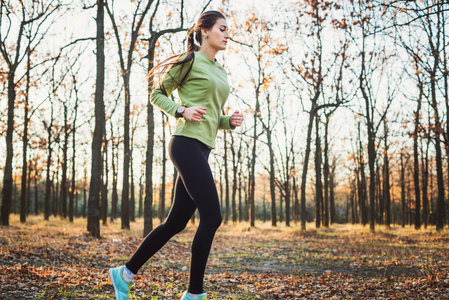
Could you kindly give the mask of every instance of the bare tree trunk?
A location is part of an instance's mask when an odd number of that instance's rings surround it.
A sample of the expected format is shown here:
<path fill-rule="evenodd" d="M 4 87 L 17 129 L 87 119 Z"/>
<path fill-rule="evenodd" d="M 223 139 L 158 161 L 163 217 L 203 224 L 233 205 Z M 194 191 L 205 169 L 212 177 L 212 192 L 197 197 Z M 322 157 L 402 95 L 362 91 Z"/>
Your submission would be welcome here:
<path fill-rule="evenodd" d="M 13 144 L 14 122 L 14 113 L 16 94 L 15 87 L 16 89 L 15 74 L 18 64 L 20 44 L 24 28 L 23 20 L 20 27 L 17 44 L 17 52 L 14 61 L 11 62 L 6 45 L 0 39 L 0 49 L 4 58 L 8 65 L 9 69 L 7 74 L 8 88 L 8 100 L 7 121 L 6 144 L 6 159 L 4 172 L 3 176 L 2 201 L 0 216 L 2 225 L 9 226 L 9 217 L 13 191 L 13 172 L 12 168 L 13 154 Z M 7 4 L 2 1 L 1 8 L 3 11 L 3 6 Z M 25 8 L 23 8 L 23 16 L 25 16 Z"/>
<path fill-rule="evenodd" d="M 45 189 L 44 212 L 44 218 L 45 220 L 49 220 L 50 214 L 50 207 L 51 187 L 52 185 L 50 172 L 51 164 L 52 153 L 53 149 L 51 144 L 52 138 L 53 116 L 53 104 L 51 101 L 51 119 L 50 123 L 46 128 L 48 136 L 47 141 L 48 154 L 47 158 L 46 179 Z"/>
<path fill-rule="evenodd" d="M 160 192 L 159 209 L 159 216 L 160 222 L 163 222 L 165 218 L 165 200 L 166 178 L 166 160 L 167 162 L 166 153 L 166 123 L 166 119 L 165 115 L 162 111 L 161 113 L 163 126 L 162 137 L 162 150 L 163 148 L 162 155 L 162 177 L 161 175 L 162 180 Z"/>
<path fill-rule="evenodd" d="M 292 163 L 292 166 L 295 170 L 292 175 L 293 177 L 293 183 L 292 181 L 294 199 L 293 210 L 293 220 L 296 224 L 298 221 L 300 216 L 299 205 L 298 191 L 297 180 L 297 174 L 296 169 L 297 171 L 296 162 L 296 156 L 294 150 L 294 140 L 292 137 L 291 142 Z"/>
<path fill-rule="evenodd" d="M 51 183 L 52 191 L 52 209 L 53 215 L 54 217 L 59 216 L 57 215 L 62 216 L 62 207 L 59 196 L 60 194 L 60 190 L 59 169 L 60 171 L 59 163 L 60 163 L 59 156 L 59 148 L 57 157 L 56 162 L 58 164 L 56 167 L 56 173 L 54 172 L 53 171 Z M 55 142 L 59 139 L 55 137 Z"/>
<path fill-rule="evenodd" d="M 135 132 L 137 124 L 135 124 L 132 128 L 131 140 L 130 161 L 131 177 L 130 175 L 131 180 L 131 184 L 130 188 L 131 192 L 130 199 L 130 220 L 131 222 L 135 222 L 136 210 L 135 196 L 134 171 L 134 142 Z M 138 116 L 135 117 L 138 118 Z"/>
<path fill-rule="evenodd" d="M 230 150 L 231 148 L 232 160 L 232 168 L 233 174 L 232 191 L 231 204 L 232 216 L 232 220 L 235 224 L 237 221 L 238 217 L 236 203 L 236 197 L 238 186 L 238 162 L 240 161 L 241 143 L 237 154 L 234 147 L 234 137 L 231 131 L 230 133 L 231 141 Z M 242 141 L 242 139 L 239 140 Z"/>
<path fill-rule="evenodd" d="M 27 60 L 26 83 L 26 87 L 24 109 L 24 130 L 22 140 L 23 147 L 22 168 L 22 179 L 21 192 L 20 220 L 23 224 L 26 220 L 27 213 L 26 206 L 27 182 L 26 184 L 27 176 L 27 159 L 28 137 L 28 128 L 29 118 L 28 114 L 29 98 L 30 78 L 31 60 L 31 51 L 28 46 L 27 51 Z"/>
<path fill-rule="evenodd" d="M 103 165 L 103 169 L 101 181 L 100 201 L 101 217 L 103 225 L 107 224 L 108 197 L 108 174 L 109 170 L 108 165 L 108 141 L 106 138 L 106 121 L 105 124 L 103 140 Z"/>
<path fill-rule="evenodd" d="M 153 168 L 154 146 L 154 109 L 150 102 L 150 99 L 152 91 L 153 82 L 152 78 L 149 78 L 148 83 L 147 121 L 148 126 L 147 129 L 147 148 L 146 150 L 145 185 L 144 212 L 143 211 L 144 225 L 143 236 L 148 235 L 153 229 L 153 212 L 152 208 L 153 202 Z M 154 55 L 156 44 L 157 38 L 152 34 L 149 47 L 148 56 L 149 63 L 148 66 L 148 71 L 152 69 L 154 65 Z"/>
<path fill-rule="evenodd" d="M 31 200 L 30 196 L 31 192 L 31 178 L 32 166 L 32 162 L 33 161 L 29 160 L 28 172 L 27 177 L 27 186 L 26 203 L 26 216 L 28 217 L 31 211 Z"/>
<path fill-rule="evenodd" d="M 449 84 L 448 80 L 449 74 L 448 63 L 447 65 L 448 58 L 446 48 L 447 50 L 446 33 L 446 18 L 445 11 L 443 10 L 441 11 L 442 17 L 441 16 L 442 27 L 442 34 L 443 54 L 443 66 L 444 94 L 446 110 L 446 132 L 442 134 L 445 138 L 446 154 L 447 161 L 449 162 Z M 446 222 L 449 220 L 449 204 L 448 207 L 448 213 L 446 217 L 445 216 Z M 449 168 L 447 168 L 448 175 L 449 177 Z"/>
<path fill-rule="evenodd" d="M 225 209 L 224 220 L 224 224 L 228 224 L 227 223 L 229 219 L 230 209 L 229 188 L 229 176 L 227 160 L 228 160 L 227 153 L 227 134 L 228 134 L 225 130 L 224 133 L 224 169 L 225 189 L 225 194 L 226 192 L 225 199 Z"/>
<path fill-rule="evenodd" d="M 315 160 L 316 186 L 315 190 L 316 194 L 316 213 L 315 218 L 316 228 L 320 228 L 321 224 L 321 212 L 322 196 L 323 196 L 322 192 L 321 169 L 321 145 L 319 131 L 319 119 L 317 115 L 315 122 L 315 129 L 316 127 L 315 136 Z"/>
<path fill-rule="evenodd" d="M 376 185 L 375 206 L 375 210 L 376 220 L 377 224 L 383 224 L 384 206 L 383 196 L 382 191 L 382 184 L 380 176 L 381 171 L 380 168 L 379 164 L 379 160 L 376 160 Z"/>
<path fill-rule="evenodd" d="M 139 179 L 139 201 L 138 214 L 138 218 L 141 218 L 143 215 L 143 185 L 142 183 L 143 175 L 142 173 Z"/>
<path fill-rule="evenodd" d="M 262 197 L 263 210 L 263 214 L 262 218 L 264 223 L 266 222 L 266 217 L 267 219 L 266 213 L 267 215 L 266 208 L 266 185 L 264 185 L 264 189 Z"/>
<path fill-rule="evenodd" d="M 370 219 L 370 229 L 373 233 L 375 229 L 375 182 L 376 184 L 375 175 L 375 161 L 376 157 L 375 144 L 375 138 L 374 126 L 372 118 L 371 109 L 369 98 L 364 89 L 364 83 L 365 79 L 364 75 L 360 75 L 360 87 L 364 96 L 366 108 L 366 115 L 368 136 L 368 160 L 370 176 L 369 195 Z M 365 69 L 362 67 L 363 71 Z M 364 64 L 361 65 L 364 66 Z"/>
<path fill-rule="evenodd" d="M 309 121 L 307 133 L 306 144 L 305 156 L 303 164 L 302 178 L 301 185 L 300 211 L 301 219 L 301 230 L 304 231 L 306 230 L 306 203 L 305 194 L 307 175 L 308 166 L 311 147 L 311 135 L 313 126 L 313 122 L 316 112 L 315 107 L 316 105 L 313 101 L 312 108 L 309 114 Z"/>
<path fill-rule="evenodd" d="M 365 167 L 363 152 L 363 148 L 361 138 L 360 127 L 360 123 L 358 123 L 358 130 L 359 152 L 359 159 L 360 169 L 359 202 L 359 207 L 361 215 L 361 222 L 364 227 L 368 222 L 366 203 L 367 196 L 366 189 Z"/>
<path fill-rule="evenodd" d="M 35 162 L 35 169 L 34 184 L 35 188 L 34 199 L 34 215 L 38 215 L 39 208 L 38 201 L 38 183 L 37 162 Z"/>
<path fill-rule="evenodd" d="M 292 182 L 293 188 L 294 200 L 293 215 L 293 219 L 295 223 L 296 224 L 299 219 L 299 205 L 298 190 L 297 181 L 296 170 L 293 175 L 293 184 Z M 295 156 L 294 152 L 292 152 L 292 163 L 294 168 L 296 169 Z"/>
<path fill-rule="evenodd" d="M 78 218 L 79 216 L 79 208 L 78 210 L 79 204 L 79 194 L 81 194 L 77 192 L 76 194 L 75 192 L 75 207 L 74 209 L 75 213 L 75 217 Z"/>
<path fill-rule="evenodd" d="M 102 155 L 101 151 L 104 132 L 105 112 L 103 95 L 104 97 L 104 70 L 105 66 L 104 45 L 104 0 L 97 0 L 97 16 L 96 20 L 97 28 L 97 37 L 96 41 L 97 45 L 96 55 L 97 61 L 97 67 L 95 99 L 95 126 L 92 143 L 92 160 L 91 177 L 89 193 L 87 229 L 90 234 L 95 237 L 100 238 L 100 194 L 102 167 Z"/>
<path fill-rule="evenodd" d="M 325 142 L 324 149 L 324 166 L 323 170 L 324 180 L 324 218 L 323 223 L 324 227 L 329 227 L 329 156 L 329 145 L 328 136 L 329 134 L 328 129 L 330 118 L 326 113 L 325 118 L 325 123 L 324 144 Z"/>
<path fill-rule="evenodd" d="M 406 221 L 406 211 L 405 182 L 405 172 L 404 157 L 403 150 L 401 150 L 400 157 L 400 164 L 401 168 L 400 172 L 401 172 L 400 176 L 401 194 L 402 216 L 402 227 L 405 227 Z"/>
<path fill-rule="evenodd" d="M 112 141 L 111 150 L 111 154 L 112 176 L 112 182 L 113 188 L 112 186 L 111 206 L 111 210 L 110 221 L 113 222 L 117 217 L 118 192 L 117 191 L 117 176 L 118 178 L 117 169 L 118 159 L 117 155 L 118 150 L 115 150 L 117 146 L 116 147 L 117 143 L 113 140 Z M 111 121 L 110 125 L 111 129 L 111 134 L 112 138 L 114 136 L 113 131 L 113 125 Z"/>
<path fill-rule="evenodd" d="M 384 152 L 385 150 L 384 154 L 383 177 L 383 195 L 385 207 L 385 224 L 389 229 L 391 222 L 391 214 L 390 216 L 391 208 L 390 185 L 390 183 L 389 154 L 388 155 L 389 146 L 387 136 L 388 131 L 385 123 L 385 127 Z"/>
<path fill-rule="evenodd" d="M 255 209 L 256 211 L 255 204 L 255 170 L 256 158 L 257 136 L 257 114 L 259 113 L 260 107 L 258 97 L 258 89 L 256 92 L 256 105 L 254 113 L 253 136 L 253 140 L 251 160 L 250 171 L 250 177 L 249 181 L 250 185 L 249 196 L 249 202 L 250 222 L 250 226 L 253 227 L 255 226 Z"/>
<path fill-rule="evenodd" d="M 7 147 L 6 156 L 6 163 L 3 178 L 2 200 L 1 213 L 1 217 L 2 225 L 9 226 L 9 221 L 10 207 L 12 199 L 13 180 L 12 177 L 13 144 L 14 118 L 14 108 L 16 95 L 15 90 L 15 81 L 14 83 L 15 70 L 8 72 L 8 103 L 6 143 Z"/>
<path fill-rule="evenodd" d="M 444 186 L 441 145 L 440 138 L 440 133 L 441 125 L 439 119 L 439 114 L 436 93 L 437 88 L 436 85 L 436 77 L 435 79 L 436 72 L 431 74 L 431 97 L 432 105 L 434 112 L 435 128 L 434 132 L 435 136 L 435 144 L 436 156 L 435 156 L 437 172 L 437 189 L 438 193 L 437 198 L 436 221 L 436 228 L 438 232 L 444 228 L 445 218 Z M 435 59 L 435 71 L 437 68 L 437 59 Z"/>
<path fill-rule="evenodd" d="M 415 114 L 415 126 L 413 134 L 413 144 L 414 166 L 414 171 L 413 178 L 414 176 L 415 196 L 415 229 L 419 229 L 421 226 L 420 212 L 421 208 L 420 188 L 419 167 L 419 161 L 418 136 L 419 132 L 421 107 L 422 97 L 422 89 L 423 88 L 419 88 L 420 92 L 418 100 L 417 108 Z M 421 87 L 421 83 L 418 84 Z"/>
<path fill-rule="evenodd" d="M 280 192 L 280 206 L 279 210 L 280 208 L 279 215 L 279 222 L 282 223 L 283 221 L 283 215 L 284 217 L 283 210 L 283 205 L 284 195 L 282 190 L 282 186 L 279 186 Z"/>
<path fill-rule="evenodd" d="M 249 221 L 250 217 L 250 203 L 249 205 L 251 194 L 251 185 L 252 181 L 251 176 L 251 159 L 249 155 L 249 150 L 248 148 L 247 159 L 247 169 L 249 173 L 248 179 L 246 183 L 245 189 L 244 208 L 244 219 L 245 221 Z"/>
<path fill-rule="evenodd" d="M 286 142 L 285 149 L 285 180 L 284 184 L 285 204 L 285 218 L 286 226 L 289 227 L 290 225 L 291 217 L 290 219 L 291 209 L 291 189 L 290 180 L 292 173 L 292 167 L 290 164 L 290 155 L 292 151 L 293 153 L 291 146 L 290 148 Z M 287 126 L 284 126 L 284 133 L 287 138 Z"/>
<path fill-rule="evenodd" d="M 270 161 L 269 159 L 270 167 L 270 172 L 269 176 L 270 184 L 270 188 L 271 210 L 271 225 L 274 227 L 278 226 L 277 225 L 277 216 L 276 205 L 275 184 L 275 173 L 274 158 L 274 154 L 272 144 L 272 132 L 271 130 L 267 130 L 267 143 L 269 150 Z"/>
<path fill-rule="evenodd" d="M 285 218 L 286 226 L 288 227 L 290 226 L 291 216 L 290 218 L 291 208 L 291 203 L 290 182 L 290 174 L 287 175 L 286 180 L 284 187 L 285 193 Z M 287 165 L 287 170 L 291 170 L 290 169 Z"/>
<path fill-rule="evenodd" d="M 428 192 L 427 187 L 428 189 L 428 184 L 429 170 L 428 172 L 429 165 L 428 150 L 430 142 L 430 140 L 427 144 L 426 148 L 425 153 L 422 154 L 422 185 L 423 207 L 423 217 L 424 227 L 427 228 L 428 223 L 429 207 Z"/>
<path fill-rule="evenodd" d="M 63 150 L 62 164 L 61 169 L 62 167 L 62 176 L 60 190 L 60 199 L 62 206 L 62 217 L 65 219 L 67 216 L 67 164 L 68 160 L 67 156 L 68 152 L 68 140 L 69 138 L 68 121 L 67 117 L 68 113 L 67 104 L 63 102 L 64 110 L 64 138 L 62 152 Z"/>
<path fill-rule="evenodd" d="M 131 162 L 130 160 L 131 167 L 130 165 L 131 174 L 130 197 L 130 220 L 131 222 L 135 222 L 135 194 L 134 175 L 134 169 L 133 158 L 132 154 L 133 152 L 131 149 Z M 133 144 L 132 141 L 131 144 Z"/>
<path fill-rule="evenodd" d="M 357 220 L 356 219 L 356 203 L 355 198 L 356 190 L 356 186 L 355 182 L 352 182 L 351 187 L 350 197 L 351 205 L 351 222 L 353 225 L 356 224 Z"/>
<path fill-rule="evenodd" d="M 336 222 L 336 215 L 335 198 L 335 194 L 334 190 L 335 186 L 335 174 L 336 164 L 335 159 L 332 163 L 332 165 L 329 177 L 329 188 L 330 214 L 330 223 L 332 224 Z"/>
<path fill-rule="evenodd" d="M 72 128 L 72 182 L 72 186 L 70 194 L 69 209 L 69 218 L 72 223 L 73 221 L 74 213 L 74 209 L 75 209 L 75 214 L 76 214 L 78 207 L 78 203 L 76 203 L 75 208 L 74 208 L 74 196 L 76 192 L 76 125 L 78 110 L 78 99 L 79 101 L 78 93 L 78 89 L 76 85 L 76 81 L 74 76 L 73 80 L 74 82 L 75 95 L 76 97 L 75 99 L 74 116 Z"/>
<path fill-rule="evenodd" d="M 242 169 L 243 167 L 241 163 L 238 176 L 238 221 L 241 222 L 242 222 L 244 218 L 243 214 L 242 195 L 242 185 L 243 187 L 242 178 Z"/>
<path fill-rule="evenodd" d="M 122 187 L 121 208 L 121 229 L 130 229 L 130 225 L 129 198 L 129 184 L 130 152 L 130 139 L 129 135 L 130 121 L 130 94 L 129 73 L 125 71 L 123 77 L 125 89 L 124 110 L 124 147 L 123 170 L 123 183 Z"/>
<path fill-rule="evenodd" d="M 83 187 L 83 200 L 82 217 L 85 218 L 86 218 L 87 212 L 87 169 L 85 168 L 84 180 Z"/>

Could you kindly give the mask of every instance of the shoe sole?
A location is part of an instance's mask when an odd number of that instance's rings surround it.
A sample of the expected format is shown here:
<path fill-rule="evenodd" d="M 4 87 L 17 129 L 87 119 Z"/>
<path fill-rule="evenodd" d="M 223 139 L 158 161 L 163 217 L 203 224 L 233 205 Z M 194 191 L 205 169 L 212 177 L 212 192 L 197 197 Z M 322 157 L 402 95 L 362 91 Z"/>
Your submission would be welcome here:
<path fill-rule="evenodd" d="M 112 269 L 108 269 L 110 270 L 108 271 L 111 282 L 114 288 L 115 293 L 116 297 L 116 300 L 119 300 L 118 293 L 113 277 L 112 273 Z"/>

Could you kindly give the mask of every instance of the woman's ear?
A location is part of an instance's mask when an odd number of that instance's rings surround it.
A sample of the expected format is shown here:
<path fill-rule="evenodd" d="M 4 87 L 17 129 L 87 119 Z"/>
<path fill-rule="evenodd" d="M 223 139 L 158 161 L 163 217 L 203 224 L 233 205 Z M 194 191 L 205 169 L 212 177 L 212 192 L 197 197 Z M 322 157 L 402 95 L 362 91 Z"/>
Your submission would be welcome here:
<path fill-rule="evenodd" d="M 201 31 L 202 37 L 208 36 L 209 30 L 201 28 Z"/>

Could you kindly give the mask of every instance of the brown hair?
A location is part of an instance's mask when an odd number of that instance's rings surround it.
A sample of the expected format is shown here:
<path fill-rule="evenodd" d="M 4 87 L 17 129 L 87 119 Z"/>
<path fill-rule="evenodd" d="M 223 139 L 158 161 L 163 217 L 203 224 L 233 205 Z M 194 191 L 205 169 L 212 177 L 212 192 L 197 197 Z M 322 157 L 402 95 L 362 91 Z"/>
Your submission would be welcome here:
<path fill-rule="evenodd" d="M 225 19 L 225 16 L 221 12 L 212 10 L 202 13 L 195 24 L 187 30 L 187 51 L 178 55 L 170 57 L 151 69 L 147 76 L 148 80 L 153 80 L 153 77 L 157 76 L 161 79 L 168 75 L 168 72 L 175 66 L 182 65 L 179 73 L 182 73 L 182 70 L 188 62 L 192 61 L 187 72 L 181 80 L 179 81 L 178 86 L 182 83 L 189 73 L 193 64 L 194 56 L 194 52 L 200 50 L 202 43 L 201 29 L 205 29 L 210 30 L 215 24 L 218 19 Z M 160 81 L 160 86 L 165 95 L 166 93 L 161 80 Z"/>

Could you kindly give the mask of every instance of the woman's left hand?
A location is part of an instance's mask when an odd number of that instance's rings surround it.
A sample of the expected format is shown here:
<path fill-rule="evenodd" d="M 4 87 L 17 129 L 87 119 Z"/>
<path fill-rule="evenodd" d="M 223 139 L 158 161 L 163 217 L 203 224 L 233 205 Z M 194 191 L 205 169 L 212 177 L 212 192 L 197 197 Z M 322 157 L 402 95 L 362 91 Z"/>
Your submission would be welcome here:
<path fill-rule="evenodd" d="M 242 123 L 244 119 L 244 115 L 240 112 L 239 111 L 235 111 L 231 116 L 230 121 L 230 125 L 233 126 L 237 126 L 235 127 L 241 126 Z"/>

